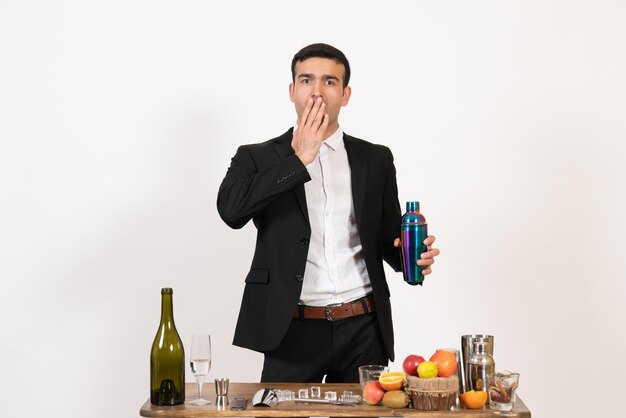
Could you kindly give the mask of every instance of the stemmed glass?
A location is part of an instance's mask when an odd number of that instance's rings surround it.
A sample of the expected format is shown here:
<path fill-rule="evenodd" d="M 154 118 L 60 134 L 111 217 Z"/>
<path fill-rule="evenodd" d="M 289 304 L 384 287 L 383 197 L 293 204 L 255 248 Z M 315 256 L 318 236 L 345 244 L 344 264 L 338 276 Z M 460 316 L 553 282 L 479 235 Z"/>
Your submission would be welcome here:
<path fill-rule="evenodd" d="M 193 334 L 192 337 L 190 361 L 191 369 L 196 378 L 198 390 L 198 399 L 189 402 L 189 404 L 196 405 L 207 405 L 212 403 L 210 401 L 202 398 L 202 389 L 205 377 L 208 375 L 211 365 L 211 348 L 210 335 L 206 334 Z"/>

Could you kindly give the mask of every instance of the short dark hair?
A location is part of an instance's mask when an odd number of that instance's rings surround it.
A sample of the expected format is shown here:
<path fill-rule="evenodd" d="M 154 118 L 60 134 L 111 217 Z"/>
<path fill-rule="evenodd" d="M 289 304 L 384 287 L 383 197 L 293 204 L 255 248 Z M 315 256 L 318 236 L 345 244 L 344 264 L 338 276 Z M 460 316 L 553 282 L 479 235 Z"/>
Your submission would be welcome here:
<path fill-rule="evenodd" d="M 292 81 L 295 82 L 295 67 L 296 63 L 314 57 L 331 59 L 338 63 L 343 65 L 345 70 L 344 73 L 343 88 L 347 87 L 349 82 L 351 72 L 350 71 L 350 66 L 347 58 L 340 50 L 330 45 L 322 43 L 314 43 L 303 48 L 294 55 L 291 65 Z"/>

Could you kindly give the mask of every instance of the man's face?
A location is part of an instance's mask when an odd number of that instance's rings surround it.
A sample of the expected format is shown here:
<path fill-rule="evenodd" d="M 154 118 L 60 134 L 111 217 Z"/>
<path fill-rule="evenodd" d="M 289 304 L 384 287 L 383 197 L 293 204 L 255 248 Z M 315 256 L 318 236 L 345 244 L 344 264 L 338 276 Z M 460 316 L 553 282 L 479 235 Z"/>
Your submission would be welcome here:
<path fill-rule="evenodd" d="M 329 116 L 329 129 L 334 127 L 333 132 L 338 122 L 338 117 L 341 107 L 347 105 L 350 97 L 351 91 L 350 87 L 343 88 L 343 81 L 345 70 L 343 65 L 331 59 L 315 57 L 295 63 L 295 82 L 290 84 L 290 99 L 294 103 L 298 118 L 300 120 L 305 109 L 307 102 L 310 98 L 314 98 L 321 97 L 326 106 L 326 112 Z"/>

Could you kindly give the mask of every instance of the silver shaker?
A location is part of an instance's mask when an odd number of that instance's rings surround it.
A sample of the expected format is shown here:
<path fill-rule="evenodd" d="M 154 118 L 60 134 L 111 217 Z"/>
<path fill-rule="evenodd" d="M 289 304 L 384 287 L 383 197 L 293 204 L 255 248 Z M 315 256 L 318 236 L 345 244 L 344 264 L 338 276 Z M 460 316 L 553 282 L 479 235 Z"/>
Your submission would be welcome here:
<path fill-rule="evenodd" d="M 494 352 L 494 338 L 492 335 L 478 334 L 472 334 L 468 335 L 462 335 L 461 340 L 461 349 L 462 359 L 461 364 L 462 368 L 461 379 L 460 378 L 461 393 L 469 390 L 468 368 L 469 360 L 473 352 L 474 344 L 477 341 L 482 341 L 486 342 L 486 350 L 493 358 Z"/>
<path fill-rule="evenodd" d="M 475 341 L 468 363 L 466 390 L 487 391 L 491 382 L 494 380 L 495 372 L 495 362 L 493 358 L 487 350 L 487 342 L 483 341 Z"/>

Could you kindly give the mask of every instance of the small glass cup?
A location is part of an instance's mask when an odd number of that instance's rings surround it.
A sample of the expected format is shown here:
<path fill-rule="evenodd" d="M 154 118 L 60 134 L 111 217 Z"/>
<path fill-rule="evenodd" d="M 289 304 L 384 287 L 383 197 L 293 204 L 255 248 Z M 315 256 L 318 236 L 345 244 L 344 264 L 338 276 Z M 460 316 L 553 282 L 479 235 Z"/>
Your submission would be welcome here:
<path fill-rule="evenodd" d="M 510 411 L 513 409 L 516 397 L 516 392 L 519 382 L 519 373 L 513 373 L 507 371 L 496 373 L 494 380 L 489 387 L 489 400 L 490 408 L 493 409 L 503 411 Z"/>
<path fill-rule="evenodd" d="M 316 399 L 320 399 L 321 397 L 321 387 L 319 386 L 312 386 L 310 389 L 311 398 Z"/>
<path fill-rule="evenodd" d="M 378 381 L 380 376 L 381 375 L 388 372 L 389 370 L 388 366 L 380 365 L 363 365 L 358 368 L 359 375 L 359 379 L 363 396 L 364 394 L 364 389 L 367 383 L 374 381 Z"/>

